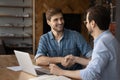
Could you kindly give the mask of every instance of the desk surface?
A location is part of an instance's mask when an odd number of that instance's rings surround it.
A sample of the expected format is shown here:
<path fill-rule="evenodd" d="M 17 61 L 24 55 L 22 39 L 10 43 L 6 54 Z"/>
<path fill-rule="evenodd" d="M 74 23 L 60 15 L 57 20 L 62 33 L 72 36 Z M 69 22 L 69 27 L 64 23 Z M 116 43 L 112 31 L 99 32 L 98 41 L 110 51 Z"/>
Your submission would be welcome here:
<path fill-rule="evenodd" d="M 0 80 L 27 80 L 31 78 L 36 77 L 32 75 L 24 72 L 22 71 L 13 71 L 6 68 L 7 67 L 14 66 L 18 66 L 18 63 L 16 58 L 15 55 L 0 55 Z M 32 61 L 34 57 L 32 54 L 31 57 Z M 71 80 L 76 80 L 74 79 L 73 79 Z"/>
<path fill-rule="evenodd" d="M 18 64 L 16 57 L 13 55 L 0 55 L 0 80 L 28 80 L 30 78 L 36 77 L 34 76 L 29 74 L 21 71 L 16 71 L 18 72 L 10 70 L 5 67 L 12 66 L 17 66 Z"/>

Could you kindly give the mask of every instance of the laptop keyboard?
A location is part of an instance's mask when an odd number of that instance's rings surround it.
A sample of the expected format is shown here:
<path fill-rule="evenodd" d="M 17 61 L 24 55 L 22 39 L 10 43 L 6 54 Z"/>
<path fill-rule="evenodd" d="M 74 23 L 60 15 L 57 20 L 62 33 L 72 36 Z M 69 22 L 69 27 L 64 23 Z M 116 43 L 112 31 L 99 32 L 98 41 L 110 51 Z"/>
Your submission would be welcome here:
<path fill-rule="evenodd" d="M 41 68 L 35 68 L 35 70 L 37 73 L 38 74 L 50 74 L 50 71 L 46 69 L 39 67 Z"/>

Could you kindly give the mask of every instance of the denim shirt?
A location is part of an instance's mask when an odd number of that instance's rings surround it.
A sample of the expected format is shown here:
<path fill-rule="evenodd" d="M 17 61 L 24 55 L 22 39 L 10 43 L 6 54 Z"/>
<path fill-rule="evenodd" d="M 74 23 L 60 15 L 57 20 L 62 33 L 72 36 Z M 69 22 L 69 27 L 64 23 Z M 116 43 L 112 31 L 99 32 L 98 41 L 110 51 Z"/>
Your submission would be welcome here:
<path fill-rule="evenodd" d="M 79 56 L 82 55 L 86 57 L 90 57 L 91 56 L 91 52 L 88 51 L 91 51 L 91 47 L 89 46 L 85 40 L 78 32 L 66 29 L 64 29 L 64 33 L 63 36 L 59 42 L 56 41 L 51 31 L 41 36 L 39 43 L 38 49 L 35 57 L 36 58 L 42 55 L 46 56 L 55 57 L 63 57 L 71 54 L 75 56 Z M 80 64 L 76 64 L 73 66 L 69 68 L 64 68 L 62 65 L 58 64 L 58 66 L 64 69 L 72 69 L 70 70 L 77 69 L 81 69 L 81 65 Z"/>

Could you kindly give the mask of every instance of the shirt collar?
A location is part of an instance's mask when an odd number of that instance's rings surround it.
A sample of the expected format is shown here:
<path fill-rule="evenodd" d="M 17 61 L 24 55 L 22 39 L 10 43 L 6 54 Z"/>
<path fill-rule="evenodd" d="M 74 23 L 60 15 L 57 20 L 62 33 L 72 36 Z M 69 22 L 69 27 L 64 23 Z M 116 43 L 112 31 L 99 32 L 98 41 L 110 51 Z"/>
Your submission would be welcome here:
<path fill-rule="evenodd" d="M 48 32 L 48 33 L 50 37 L 50 39 L 54 39 L 54 37 L 52 33 L 52 31 Z"/>
<path fill-rule="evenodd" d="M 50 39 L 54 39 L 54 37 L 52 31 L 49 31 L 48 33 L 50 37 Z M 64 32 L 62 38 L 67 37 L 65 34 L 66 33 L 66 29 L 64 29 Z"/>
<path fill-rule="evenodd" d="M 105 34 L 109 33 L 111 31 L 107 30 L 103 32 L 94 40 L 94 44 Z"/>

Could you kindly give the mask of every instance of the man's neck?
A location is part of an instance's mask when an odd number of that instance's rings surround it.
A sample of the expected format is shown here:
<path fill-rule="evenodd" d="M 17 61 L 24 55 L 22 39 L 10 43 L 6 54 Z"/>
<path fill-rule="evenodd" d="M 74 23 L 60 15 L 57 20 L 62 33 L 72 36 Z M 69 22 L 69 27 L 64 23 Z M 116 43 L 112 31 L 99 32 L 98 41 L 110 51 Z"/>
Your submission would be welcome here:
<path fill-rule="evenodd" d="M 54 36 L 57 41 L 60 40 L 63 35 L 63 31 L 59 32 L 53 31 L 52 32 Z"/>
<path fill-rule="evenodd" d="M 94 40 L 103 32 L 105 31 L 98 29 L 97 30 L 96 29 L 92 35 L 94 39 Z"/>

